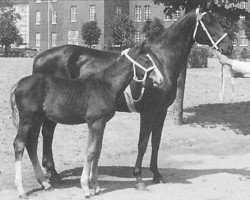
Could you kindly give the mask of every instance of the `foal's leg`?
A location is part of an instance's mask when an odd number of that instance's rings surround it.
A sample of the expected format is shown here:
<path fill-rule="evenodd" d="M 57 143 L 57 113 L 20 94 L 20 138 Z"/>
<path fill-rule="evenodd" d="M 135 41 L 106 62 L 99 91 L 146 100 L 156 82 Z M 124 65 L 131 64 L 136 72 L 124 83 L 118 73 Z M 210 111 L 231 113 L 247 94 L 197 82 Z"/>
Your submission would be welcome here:
<path fill-rule="evenodd" d="M 22 171 L 21 169 L 23 153 L 26 145 L 29 130 L 29 126 L 27 125 L 22 124 L 20 121 L 18 131 L 13 143 L 15 155 L 15 184 L 17 188 L 19 196 L 19 198 L 26 199 L 27 197 L 27 196 L 23 187 L 22 180 Z"/>
<path fill-rule="evenodd" d="M 101 130 L 103 132 L 102 133 L 99 138 L 98 141 L 97 148 L 97 152 L 92 163 L 90 175 L 90 182 L 92 186 L 92 187 L 94 190 L 94 194 L 99 194 L 101 191 L 101 189 L 98 184 L 98 163 L 101 152 L 102 147 L 103 135 L 106 124 L 107 123 L 105 123 L 100 131 L 101 134 Z"/>
<path fill-rule="evenodd" d="M 87 145 L 85 156 L 85 160 L 84 167 L 81 178 L 81 185 L 84 192 L 85 197 L 88 198 L 91 196 L 89 186 L 90 176 L 91 164 L 92 166 L 94 159 L 96 163 L 95 162 L 93 166 L 95 171 L 95 169 L 97 170 L 97 165 L 98 161 L 97 157 L 99 157 L 100 153 L 100 147 L 102 144 L 103 132 L 105 125 L 105 120 L 101 119 L 91 124 L 88 124 L 89 131 L 89 135 Z M 96 175 L 94 174 L 93 180 L 94 179 L 96 179 L 94 183 L 97 184 L 97 173 Z M 94 189 L 100 188 L 96 185 Z M 95 173 L 96 173 L 98 172 L 96 170 Z"/>
<path fill-rule="evenodd" d="M 158 168 L 157 161 L 158 163 L 158 152 L 160 144 L 162 131 L 163 126 L 166 115 L 167 110 L 166 112 L 157 113 L 157 114 L 154 119 L 153 123 L 152 134 L 151 142 L 152 147 L 151 160 L 150 165 L 150 169 L 153 173 L 153 182 L 156 183 L 164 183 L 164 180 L 161 174 L 159 173 Z"/>
<path fill-rule="evenodd" d="M 45 169 L 46 167 L 46 173 L 45 177 L 49 179 L 51 183 L 56 183 L 60 182 L 60 178 L 59 175 L 55 169 L 55 166 L 53 158 L 52 147 L 53 137 L 56 125 L 56 123 L 46 118 L 44 122 L 42 127 L 43 143 L 43 153 L 42 164 Z"/>
<path fill-rule="evenodd" d="M 146 186 L 144 182 L 143 184 L 141 173 L 142 173 L 142 165 L 143 157 L 146 151 L 150 134 L 152 130 L 152 119 L 150 114 L 146 113 L 141 113 L 140 135 L 139 137 L 138 148 L 138 153 L 136 162 L 135 167 L 133 172 L 135 177 L 136 177 L 136 186 L 135 184 L 136 189 L 141 190 L 146 190 Z"/>
<path fill-rule="evenodd" d="M 44 189 L 47 190 L 52 189 L 51 185 L 48 182 L 45 178 L 44 174 L 41 168 L 37 155 L 37 150 L 39 131 L 40 133 L 41 122 L 37 122 L 39 123 L 35 123 L 30 130 L 27 140 L 27 146 L 26 144 L 27 151 L 31 160 L 35 173 L 37 181 L 41 184 Z"/>

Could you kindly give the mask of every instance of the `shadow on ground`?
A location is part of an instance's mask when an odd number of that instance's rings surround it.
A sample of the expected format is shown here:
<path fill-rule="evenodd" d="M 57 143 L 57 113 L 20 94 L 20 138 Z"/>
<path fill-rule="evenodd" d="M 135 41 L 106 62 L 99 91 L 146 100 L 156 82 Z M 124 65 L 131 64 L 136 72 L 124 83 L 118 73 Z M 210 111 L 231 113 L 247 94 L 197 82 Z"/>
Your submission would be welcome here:
<path fill-rule="evenodd" d="M 224 169 L 206 169 L 202 170 L 184 169 L 178 169 L 174 168 L 166 169 L 161 168 L 160 171 L 164 178 L 167 183 L 174 183 L 191 184 L 190 179 L 196 178 L 205 175 L 219 174 L 222 173 L 234 174 L 249 178 L 250 174 L 250 171 L 246 169 L 230 169 L 232 168 Z M 107 166 L 99 167 L 99 175 L 105 175 L 112 178 L 112 180 L 108 179 L 106 180 L 105 176 L 99 181 L 99 185 L 103 188 L 108 188 L 103 191 L 103 193 L 129 188 L 133 188 L 135 184 L 135 180 L 132 173 L 133 167 L 121 167 Z M 60 173 L 62 179 L 61 183 L 53 186 L 53 187 L 58 189 L 62 188 L 66 188 L 75 187 L 81 188 L 80 183 L 80 177 L 82 172 L 82 168 L 73 168 L 75 169 L 66 170 Z M 152 175 L 149 168 L 143 168 L 143 174 L 144 182 L 148 186 L 153 184 L 151 179 Z M 32 190 L 28 192 L 29 195 L 36 192 L 42 190 L 38 188 Z"/>
<path fill-rule="evenodd" d="M 187 118 L 185 119 L 185 123 L 188 124 L 196 124 L 200 125 L 204 127 L 215 127 L 219 125 L 222 125 L 227 127 L 233 130 L 237 133 L 243 134 L 246 135 L 250 134 L 250 102 L 240 102 L 240 103 L 218 104 L 201 104 L 201 105 L 185 109 L 184 112 L 187 113 Z"/>

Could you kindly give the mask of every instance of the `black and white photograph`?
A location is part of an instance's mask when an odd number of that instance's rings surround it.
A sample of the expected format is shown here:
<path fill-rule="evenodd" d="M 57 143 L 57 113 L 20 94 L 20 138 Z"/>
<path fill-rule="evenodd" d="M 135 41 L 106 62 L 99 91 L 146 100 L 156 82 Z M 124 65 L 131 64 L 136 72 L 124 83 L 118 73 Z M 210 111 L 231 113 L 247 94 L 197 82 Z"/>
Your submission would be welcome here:
<path fill-rule="evenodd" d="M 28 199 L 33 200 L 189 200 L 250 200 L 250 28 L 250 0 L 0 0 L 0 200 Z"/>

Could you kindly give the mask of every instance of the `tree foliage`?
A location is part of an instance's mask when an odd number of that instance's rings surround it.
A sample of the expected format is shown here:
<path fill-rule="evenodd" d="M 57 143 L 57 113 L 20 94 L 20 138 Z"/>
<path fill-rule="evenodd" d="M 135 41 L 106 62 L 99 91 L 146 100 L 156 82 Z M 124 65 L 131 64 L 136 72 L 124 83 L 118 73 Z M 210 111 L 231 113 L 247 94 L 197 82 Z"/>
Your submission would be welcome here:
<path fill-rule="evenodd" d="M 127 15 L 117 15 L 111 25 L 113 43 L 119 45 L 123 48 L 125 48 L 130 47 L 134 45 L 134 37 L 136 30 L 134 23 Z"/>
<path fill-rule="evenodd" d="M 22 44 L 23 40 L 19 34 L 19 31 L 16 25 L 17 20 L 20 19 L 20 15 L 16 13 L 14 8 L 13 7 L 13 1 L 9 0 L 2 0 L 0 3 L 0 43 L 3 47 L 4 45 L 5 52 L 5 56 L 9 55 L 8 54 L 8 50 L 11 44 L 12 44 L 16 43 L 17 45 Z"/>
<path fill-rule="evenodd" d="M 85 23 L 82 25 L 82 29 L 81 34 L 82 34 L 82 38 L 89 47 L 92 47 L 92 45 L 96 45 L 100 42 L 99 41 L 101 34 L 101 30 L 98 26 L 97 22 L 95 21 L 92 21 Z"/>
<path fill-rule="evenodd" d="M 146 38 L 150 41 L 151 41 L 158 37 L 165 30 L 164 26 L 162 22 L 159 18 L 154 18 L 154 20 L 150 19 L 149 19 L 145 22 L 144 23 L 142 28 L 142 32 L 144 33 Z"/>
<path fill-rule="evenodd" d="M 211 11 L 216 15 L 222 26 L 228 34 L 231 40 L 232 38 L 232 41 L 235 37 L 235 32 L 239 31 L 238 23 L 240 16 L 249 16 L 249 14 L 245 9 L 241 9 L 236 7 L 230 6 L 230 3 L 234 3 L 236 4 L 246 0 L 154 0 L 154 3 L 158 4 L 161 3 L 165 5 L 165 9 L 164 12 L 168 14 L 170 16 L 179 9 L 185 9 L 186 13 L 196 8 L 200 5 L 211 3 Z"/>

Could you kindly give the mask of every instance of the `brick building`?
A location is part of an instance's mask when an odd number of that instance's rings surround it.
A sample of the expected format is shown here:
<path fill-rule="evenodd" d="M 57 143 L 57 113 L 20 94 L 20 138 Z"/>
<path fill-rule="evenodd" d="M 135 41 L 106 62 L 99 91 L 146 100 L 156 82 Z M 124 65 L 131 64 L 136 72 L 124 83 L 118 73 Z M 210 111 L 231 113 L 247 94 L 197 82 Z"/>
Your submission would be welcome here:
<path fill-rule="evenodd" d="M 26 24 L 26 33 L 20 29 L 23 25 L 19 26 L 21 34 L 25 37 L 29 47 L 44 50 L 48 48 L 65 44 L 73 44 L 84 45 L 81 35 L 81 30 L 82 24 L 92 20 L 96 20 L 102 32 L 100 42 L 96 48 L 103 49 L 109 40 L 110 34 L 110 25 L 116 14 L 127 14 L 135 23 L 137 30 L 135 37 L 135 41 L 138 42 L 145 38 L 141 32 L 141 29 L 144 22 L 149 18 L 153 19 L 153 18 L 157 17 L 162 20 L 166 28 L 183 15 L 184 11 L 177 11 L 172 19 L 163 13 L 164 7 L 162 4 L 158 5 L 154 5 L 153 0 L 16 0 L 20 12 L 21 10 L 20 6 L 26 5 L 26 19 L 28 16 L 28 20 L 24 20 Z M 240 31 L 234 43 L 238 53 L 244 48 L 250 50 L 244 29 L 240 26 Z M 250 12 L 250 0 L 236 5 L 232 4 L 228 6 L 235 6 L 246 9 Z M 245 18 L 241 18 L 240 25 L 241 21 Z"/>

